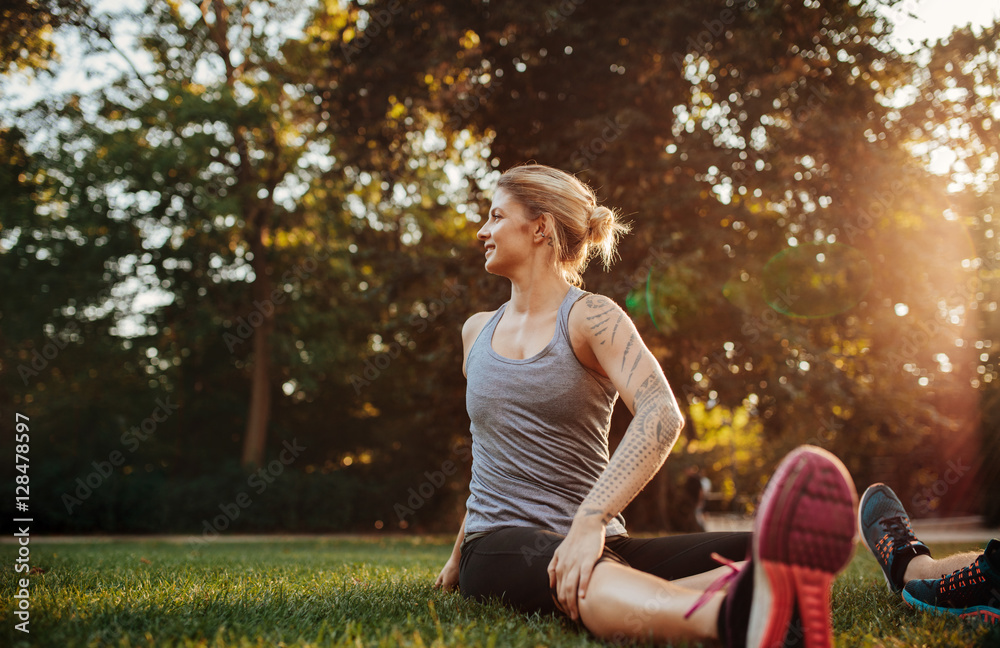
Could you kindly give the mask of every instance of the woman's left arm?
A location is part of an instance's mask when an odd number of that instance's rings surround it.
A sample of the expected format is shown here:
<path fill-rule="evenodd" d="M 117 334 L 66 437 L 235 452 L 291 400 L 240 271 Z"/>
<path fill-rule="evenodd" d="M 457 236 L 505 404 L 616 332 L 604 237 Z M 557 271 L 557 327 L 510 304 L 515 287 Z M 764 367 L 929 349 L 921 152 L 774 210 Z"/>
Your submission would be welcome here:
<path fill-rule="evenodd" d="M 556 590 L 560 607 L 574 620 L 579 617 L 577 597 L 584 597 L 593 569 L 603 550 L 605 526 L 626 507 L 659 470 L 677 439 L 684 420 L 659 364 L 642 341 L 631 319 L 609 298 L 590 294 L 571 312 L 570 327 L 575 349 L 581 361 L 609 377 L 634 417 L 606 469 L 579 508 L 566 538 L 557 550 L 549 566 L 550 583 Z"/>

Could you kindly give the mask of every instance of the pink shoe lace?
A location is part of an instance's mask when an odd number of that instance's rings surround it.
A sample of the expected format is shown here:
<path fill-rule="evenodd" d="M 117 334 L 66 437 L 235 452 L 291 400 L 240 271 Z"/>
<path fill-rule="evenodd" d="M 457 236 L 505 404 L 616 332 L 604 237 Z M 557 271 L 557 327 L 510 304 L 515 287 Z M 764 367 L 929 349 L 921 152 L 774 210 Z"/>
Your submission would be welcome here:
<path fill-rule="evenodd" d="M 712 583 L 695 602 L 690 610 L 684 615 L 684 619 L 688 619 L 691 615 L 699 609 L 717 592 L 727 587 L 731 581 L 733 581 L 740 572 L 739 568 L 735 566 L 735 562 L 713 552 L 711 558 L 722 565 L 728 567 L 731 571 L 725 574 Z"/>

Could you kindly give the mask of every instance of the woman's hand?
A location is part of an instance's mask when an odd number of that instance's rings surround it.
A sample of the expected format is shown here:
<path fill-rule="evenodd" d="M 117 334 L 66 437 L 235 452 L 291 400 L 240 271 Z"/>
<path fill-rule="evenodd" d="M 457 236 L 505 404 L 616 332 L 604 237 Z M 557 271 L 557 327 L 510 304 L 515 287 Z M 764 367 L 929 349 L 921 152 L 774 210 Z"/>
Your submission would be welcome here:
<path fill-rule="evenodd" d="M 579 611 L 578 598 L 585 598 L 587 589 L 594 567 L 602 554 L 604 546 L 606 530 L 598 515 L 575 518 L 566 537 L 556 550 L 548 567 L 550 587 L 555 589 L 557 596 L 556 605 L 573 620 L 579 620 Z"/>
<path fill-rule="evenodd" d="M 444 591 L 448 591 L 456 588 L 459 583 L 459 561 L 453 556 L 448 560 L 435 581 L 434 588 L 439 588 Z"/>

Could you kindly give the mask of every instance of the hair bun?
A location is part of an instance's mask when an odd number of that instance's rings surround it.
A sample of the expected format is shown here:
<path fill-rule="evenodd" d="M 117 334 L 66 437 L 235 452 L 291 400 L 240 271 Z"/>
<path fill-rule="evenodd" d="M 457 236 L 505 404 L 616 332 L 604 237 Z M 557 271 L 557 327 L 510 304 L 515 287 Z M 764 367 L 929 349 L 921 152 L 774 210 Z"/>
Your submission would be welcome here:
<path fill-rule="evenodd" d="M 602 239 L 605 231 L 613 224 L 615 216 L 613 212 L 608 208 L 604 206 L 596 206 L 591 212 L 588 221 L 588 230 L 592 238 Z"/>
<path fill-rule="evenodd" d="M 591 210 L 587 225 L 587 241 L 589 248 L 589 253 L 600 257 L 605 267 L 609 268 L 616 249 L 618 237 L 630 230 L 630 226 L 621 222 L 616 212 L 605 206 L 597 205 Z"/>

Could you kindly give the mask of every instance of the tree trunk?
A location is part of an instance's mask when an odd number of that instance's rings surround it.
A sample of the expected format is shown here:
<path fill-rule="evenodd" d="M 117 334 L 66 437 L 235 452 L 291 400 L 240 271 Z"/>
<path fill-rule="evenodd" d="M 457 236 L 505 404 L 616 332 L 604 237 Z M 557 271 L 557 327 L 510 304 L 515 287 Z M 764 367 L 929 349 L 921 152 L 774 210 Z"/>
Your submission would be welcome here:
<path fill-rule="evenodd" d="M 260 317 L 248 316 L 247 320 L 255 329 L 253 336 L 253 368 L 251 394 L 241 463 L 248 468 L 263 466 L 271 402 L 271 380 L 270 335 L 273 328 L 274 305 L 271 299 L 271 285 L 262 237 L 262 229 L 258 220 L 250 238 L 250 246 L 253 254 L 252 265 L 255 275 L 252 291 L 254 299 L 254 307 L 251 313 L 258 313 Z"/>

